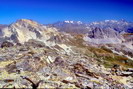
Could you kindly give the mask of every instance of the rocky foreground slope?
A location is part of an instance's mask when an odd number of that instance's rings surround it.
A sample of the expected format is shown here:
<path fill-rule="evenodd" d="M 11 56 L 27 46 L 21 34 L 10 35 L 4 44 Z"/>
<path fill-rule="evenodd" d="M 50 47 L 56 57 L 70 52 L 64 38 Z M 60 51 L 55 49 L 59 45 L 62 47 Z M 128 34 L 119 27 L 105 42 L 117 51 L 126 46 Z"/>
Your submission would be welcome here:
<path fill-rule="evenodd" d="M 82 34 L 67 33 L 63 32 L 59 32 L 58 29 L 41 25 L 33 21 L 29 20 L 20 20 L 3 29 L 2 30 L 1 40 L 0 57 L 0 88 L 32 88 L 34 85 L 39 88 L 78 88 L 101 89 L 133 89 L 133 61 L 127 57 L 119 54 L 113 53 L 113 49 L 115 44 L 102 45 L 92 44 L 88 44 L 88 42 L 84 41 L 84 35 Z M 129 34 L 126 38 L 128 39 Z"/>

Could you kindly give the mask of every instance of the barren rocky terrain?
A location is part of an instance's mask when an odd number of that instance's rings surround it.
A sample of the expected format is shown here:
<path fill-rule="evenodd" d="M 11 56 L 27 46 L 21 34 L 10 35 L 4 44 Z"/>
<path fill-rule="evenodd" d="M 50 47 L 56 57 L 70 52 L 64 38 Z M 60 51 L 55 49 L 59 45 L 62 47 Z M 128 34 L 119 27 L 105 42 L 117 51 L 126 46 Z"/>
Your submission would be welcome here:
<path fill-rule="evenodd" d="M 42 25 L 30 20 L 20 20 L 2 29 L 1 39 L 0 58 L 0 88 L 31 88 L 35 87 L 42 88 L 77 88 L 100 89 L 133 89 L 133 60 L 127 56 L 132 57 L 132 48 L 127 49 L 129 48 L 125 45 L 126 41 L 130 45 L 132 41 L 130 39 L 132 36 L 128 34 L 124 34 L 124 41 L 120 45 L 111 43 L 107 44 L 95 44 L 91 42 L 84 40 L 85 34 L 60 32 L 57 28 Z M 101 31 L 95 34 L 91 33 L 90 35 L 95 35 L 96 38 L 99 37 L 97 34 L 104 31 L 99 30 Z M 113 35 L 115 32 L 111 30 Z M 115 37 L 116 39 L 117 34 L 114 34 Z M 124 54 L 120 54 L 121 51 Z"/>

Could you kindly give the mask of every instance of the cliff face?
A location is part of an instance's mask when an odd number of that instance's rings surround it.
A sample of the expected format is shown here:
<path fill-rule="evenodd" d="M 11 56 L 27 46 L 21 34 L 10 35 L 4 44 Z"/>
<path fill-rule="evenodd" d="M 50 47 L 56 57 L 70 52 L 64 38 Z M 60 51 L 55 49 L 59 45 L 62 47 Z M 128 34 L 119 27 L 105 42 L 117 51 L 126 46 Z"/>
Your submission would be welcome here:
<path fill-rule="evenodd" d="M 95 29 L 91 31 L 88 33 L 87 34 L 85 37 L 85 39 L 86 41 L 98 44 L 110 44 L 108 43 L 117 44 L 122 43 L 122 40 L 124 40 L 122 36 L 117 32 L 114 30 L 110 28 L 105 29 L 95 28 Z"/>
<path fill-rule="evenodd" d="M 18 21 L 10 25 L 2 30 L 2 36 L 6 38 L 14 41 L 18 41 L 22 43 L 28 41 L 30 39 L 34 39 L 41 38 L 42 34 L 41 35 L 41 30 L 45 28 L 44 27 L 33 21 L 29 20 L 21 19 L 23 20 L 18 20 Z"/>

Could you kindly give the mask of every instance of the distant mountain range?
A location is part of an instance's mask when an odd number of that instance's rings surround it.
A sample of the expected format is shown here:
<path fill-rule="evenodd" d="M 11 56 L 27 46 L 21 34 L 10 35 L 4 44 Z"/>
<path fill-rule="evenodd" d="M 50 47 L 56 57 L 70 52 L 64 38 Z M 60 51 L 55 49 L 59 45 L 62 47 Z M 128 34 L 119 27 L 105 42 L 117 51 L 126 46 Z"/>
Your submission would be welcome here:
<path fill-rule="evenodd" d="M 86 34 L 86 36 L 89 36 L 85 38 L 85 39 L 90 42 L 95 43 L 101 44 L 102 43 L 120 43 L 125 40 L 123 38 L 121 35 L 127 33 L 133 33 L 133 22 L 129 22 L 124 20 L 104 20 L 106 21 L 101 21 L 89 23 L 84 23 L 80 21 L 67 21 L 57 22 L 53 24 L 47 25 L 53 27 L 54 27 L 58 29 L 58 31 L 62 32 L 75 33 L 79 34 L 83 33 L 81 34 Z"/>
<path fill-rule="evenodd" d="M 91 31 L 89 30 L 96 27 L 102 29 L 111 28 L 115 30 L 120 33 L 125 32 L 132 33 L 133 31 L 133 22 L 129 22 L 124 20 L 117 20 L 119 21 L 115 20 L 106 20 L 104 21 L 100 21 L 88 23 L 84 23 L 80 21 L 67 21 L 57 22 L 53 24 L 49 25 L 51 26 L 51 25 L 59 29 L 60 29 L 60 31 L 70 32 L 85 33 L 89 31 Z"/>
<path fill-rule="evenodd" d="M 0 30 L 8 26 L 9 25 L 6 25 L 0 24 Z"/>
<path fill-rule="evenodd" d="M 133 33 L 133 22 L 129 22 L 124 20 L 118 20 L 120 21 L 114 20 L 108 20 L 96 22 L 88 23 L 84 23 L 80 21 L 62 21 L 51 24 L 46 25 L 40 24 L 34 21 L 25 19 L 21 19 L 9 25 L 0 25 L 0 37 L 1 41 L 7 40 L 11 40 L 15 42 L 19 42 L 22 43 L 26 42 L 31 39 L 36 39 L 40 40 L 44 42 L 47 40 L 51 39 L 55 36 L 57 36 L 57 34 L 62 34 L 62 32 L 66 32 L 72 34 L 70 33 L 80 34 L 84 34 L 84 40 L 90 42 L 90 43 L 103 44 L 111 43 L 115 44 L 124 42 L 125 40 L 123 34 L 129 33 Z M 51 37 L 52 35 L 52 38 Z"/>
<path fill-rule="evenodd" d="M 93 22 L 88 25 L 91 27 L 98 27 L 102 29 L 108 28 L 109 27 L 119 32 L 125 32 L 132 33 L 133 31 L 133 22 L 129 22 L 124 20 L 118 20 L 120 21 L 114 20 L 104 20 L 106 21 Z"/>

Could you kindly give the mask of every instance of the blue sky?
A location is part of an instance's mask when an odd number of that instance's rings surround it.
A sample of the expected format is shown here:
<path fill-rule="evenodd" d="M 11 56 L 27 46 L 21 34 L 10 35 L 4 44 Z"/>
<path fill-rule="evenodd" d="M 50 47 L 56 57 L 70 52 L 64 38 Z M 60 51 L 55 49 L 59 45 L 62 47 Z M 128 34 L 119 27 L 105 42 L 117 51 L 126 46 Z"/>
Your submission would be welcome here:
<path fill-rule="evenodd" d="M 31 19 L 39 22 L 44 24 L 48 23 L 52 23 L 58 21 L 69 20 L 73 20 L 77 21 L 79 20 L 84 22 L 88 22 L 104 20 L 109 19 L 117 19 L 115 20 L 125 19 L 129 21 L 133 21 L 133 0 L 0 0 L 0 24 L 9 24 L 19 19 Z"/>

